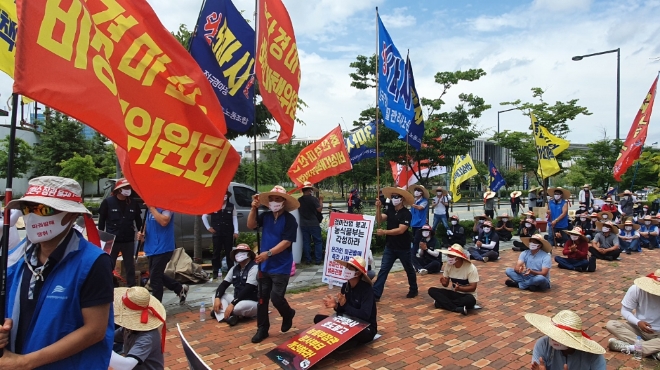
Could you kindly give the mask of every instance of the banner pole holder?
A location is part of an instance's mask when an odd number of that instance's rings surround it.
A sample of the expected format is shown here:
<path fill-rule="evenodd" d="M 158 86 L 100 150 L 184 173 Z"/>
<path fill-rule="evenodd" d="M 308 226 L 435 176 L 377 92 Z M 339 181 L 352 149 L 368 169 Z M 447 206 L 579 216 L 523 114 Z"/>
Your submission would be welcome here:
<path fill-rule="evenodd" d="M 379 67 L 378 69 L 379 61 L 378 51 L 379 45 L 379 38 L 378 15 L 378 7 L 376 7 L 376 54 L 375 52 L 376 59 L 375 74 L 376 94 L 375 117 L 376 147 L 376 157 L 377 161 L 376 164 L 377 196 L 379 199 L 380 191 L 380 160 L 379 153 L 380 155 L 379 146 L 379 104 L 378 100 L 379 90 L 379 80 L 378 75 Z"/>

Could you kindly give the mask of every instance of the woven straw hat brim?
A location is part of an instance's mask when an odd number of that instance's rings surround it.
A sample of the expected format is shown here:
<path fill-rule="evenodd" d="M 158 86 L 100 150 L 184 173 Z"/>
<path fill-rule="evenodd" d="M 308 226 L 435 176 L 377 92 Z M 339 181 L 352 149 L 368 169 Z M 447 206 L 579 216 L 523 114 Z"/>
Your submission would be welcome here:
<path fill-rule="evenodd" d="M 460 255 L 460 254 L 453 251 L 446 250 L 441 248 L 440 253 L 453 256 L 460 258 L 469 263 L 471 263 L 472 262 L 468 259 L 470 258 L 465 258 L 465 256 Z"/>
<path fill-rule="evenodd" d="M 641 227 L 641 225 L 634 223 L 632 224 L 627 225 L 623 224 L 619 224 L 616 226 L 620 229 L 618 230 L 625 230 L 625 226 L 631 226 L 635 229 L 633 230 L 639 230 Z"/>
<path fill-rule="evenodd" d="M 403 200 L 403 204 L 408 206 L 414 204 L 414 198 L 412 194 L 406 190 L 402 189 L 403 188 L 391 187 L 386 187 L 382 189 L 382 191 L 384 196 L 391 199 L 392 194 L 396 194 L 402 196 Z"/>
<path fill-rule="evenodd" d="M 284 210 L 290 212 L 299 208 L 300 204 L 298 200 L 289 194 L 276 192 L 268 192 L 259 194 L 259 203 L 267 208 L 269 205 L 269 196 L 279 196 L 285 198 Z"/>
<path fill-rule="evenodd" d="M 556 190 L 561 191 L 563 195 L 563 199 L 565 199 L 566 200 L 570 198 L 571 194 L 571 192 L 567 189 L 557 187 L 555 188 L 548 188 L 548 192 L 546 192 L 550 195 L 554 195 L 554 193 Z"/>
<path fill-rule="evenodd" d="M 575 235 L 580 237 L 580 239 L 581 239 L 588 242 L 588 238 L 586 236 L 572 230 L 563 230 L 564 233 L 571 235 Z"/>
<path fill-rule="evenodd" d="M 419 190 L 422 191 L 423 195 L 424 198 L 429 199 L 430 195 L 429 190 L 424 187 L 420 185 L 413 185 L 409 187 L 409 191 L 411 194 L 414 193 L 415 190 Z"/>
<path fill-rule="evenodd" d="M 634 284 L 646 292 L 653 295 L 660 296 L 660 283 L 648 277 L 641 277 L 634 280 Z"/>
<path fill-rule="evenodd" d="M 22 202 L 28 202 L 47 205 L 59 211 L 71 213 L 85 213 L 91 215 L 92 213 L 85 207 L 83 203 L 79 203 L 74 201 L 60 199 L 56 198 L 39 196 L 27 196 L 22 198 L 13 200 L 8 203 L 6 207 L 8 209 L 20 209 Z"/>
<path fill-rule="evenodd" d="M 510 193 L 510 197 L 513 198 L 514 198 L 518 197 L 522 195 L 522 192 L 518 191 L 513 191 L 515 192 Z"/>
<path fill-rule="evenodd" d="M 361 267 L 349 263 L 345 261 L 337 260 L 333 261 L 345 267 L 347 267 L 350 265 L 356 268 L 356 271 L 361 274 L 361 276 L 362 280 L 363 280 L 371 285 L 373 285 L 373 281 L 367 276 L 367 274 L 362 272 Z"/>
<path fill-rule="evenodd" d="M 491 199 L 495 197 L 496 193 L 494 192 L 486 192 L 485 194 L 484 192 L 483 198 L 486 199 Z"/>
<path fill-rule="evenodd" d="M 149 331 L 159 327 L 164 324 L 157 318 L 150 313 L 149 313 L 147 323 L 142 323 L 141 320 L 142 311 L 130 310 L 125 307 L 122 301 L 123 296 L 129 288 L 115 288 L 114 293 L 114 320 L 116 324 L 130 330 L 139 331 Z M 153 307 L 160 316 L 166 321 L 166 310 L 160 301 L 151 295 L 149 303 L 149 306 Z"/>
<path fill-rule="evenodd" d="M 541 249 L 547 253 L 551 253 L 552 249 L 552 248 L 551 244 L 547 241 L 548 240 L 529 237 L 530 238 L 524 238 L 527 240 L 523 240 L 521 237 L 521 241 L 528 247 L 529 247 L 529 243 L 533 240 L 537 242 L 541 243 Z"/>
<path fill-rule="evenodd" d="M 570 348 L 595 354 L 603 354 L 607 351 L 595 341 L 583 337 L 582 334 L 577 332 L 573 333 L 567 331 L 556 327 L 552 322 L 550 317 L 532 313 L 525 314 L 525 319 L 540 331 L 552 339 Z"/>
<path fill-rule="evenodd" d="M 487 216 L 480 215 L 478 216 L 474 216 L 474 220 L 478 220 L 482 218 L 484 218 L 484 220 L 491 221 L 492 223 L 492 219 L 491 218 Z"/>
<path fill-rule="evenodd" d="M 608 211 L 602 211 L 598 213 L 598 216 L 601 220 L 603 214 L 607 214 L 608 216 L 607 220 L 614 221 L 612 212 Z"/>
<path fill-rule="evenodd" d="M 615 225 L 607 225 L 613 230 L 610 230 L 610 233 L 617 234 L 618 236 L 619 232 L 619 228 Z M 602 226 L 605 224 L 601 222 L 596 221 L 596 230 L 598 231 L 602 231 Z"/>
<path fill-rule="evenodd" d="M 441 192 L 442 192 L 442 196 L 444 196 L 448 195 L 448 191 L 444 189 L 442 189 Z M 438 190 L 436 188 L 435 192 L 437 193 Z"/>

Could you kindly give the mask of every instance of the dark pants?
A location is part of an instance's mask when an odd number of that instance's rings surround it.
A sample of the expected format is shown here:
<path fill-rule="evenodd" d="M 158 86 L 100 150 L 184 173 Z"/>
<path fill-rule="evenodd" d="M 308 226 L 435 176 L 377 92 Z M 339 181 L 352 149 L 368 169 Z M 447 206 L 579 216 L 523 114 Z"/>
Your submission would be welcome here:
<path fill-rule="evenodd" d="M 580 259 L 582 260 L 561 257 L 559 256 L 555 256 L 555 262 L 559 263 L 557 267 L 571 270 L 580 271 L 586 270 L 589 264 L 588 259 Z"/>
<path fill-rule="evenodd" d="M 420 258 L 413 256 L 411 261 L 416 270 L 426 269 L 429 274 L 439 273 L 442 267 L 442 263 L 439 259 L 431 258 Z"/>
<path fill-rule="evenodd" d="M 119 243 L 115 242 L 113 245 L 110 256 L 111 256 L 113 270 L 115 267 L 117 258 L 120 252 L 121 252 L 123 259 L 122 265 L 124 270 L 126 273 L 126 282 L 128 287 L 132 287 L 136 285 L 135 276 L 135 241 L 129 242 L 123 242 Z"/>
<path fill-rule="evenodd" d="M 641 247 L 650 248 L 648 249 L 653 249 L 658 247 L 658 237 L 656 236 L 652 236 L 652 235 L 647 238 L 643 237 L 639 237 Z"/>
<path fill-rule="evenodd" d="M 494 217 L 494 210 L 485 210 L 484 212 L 486 216 L 490 217 L 492 220 Z"/>
<path fill-rule="evenodd" d="M 166 253 L 148 256 L 150 279 L 150 286 L 152 290 L 152 295 L 160 301 L 162 302 L 163 292 L 163 285 L 178 295 L 182 289 L 182 284 L 164 274 L 165 269 L 173 254 L 173 252 L 166 252 Z"/>
<path fill-rule="evenodd" d="M 500 241 L 510 241 L 512 238 L 512 234 L 510 231 L 506 230 L 501 230 L 503 231 L 497 231 L 498 235 Z"/>
<path fill-rule="evenodd" d="M 230 259 L 230 254 L 233 248 L 234 244 L 233 234 L 220 234 L 216 232 L 216 233 L 212 235 L 213 251 L 212 263 L 213 271 L 212 273 L 214 278 L 217 277 L 218 272 L 221 268 L 222 255 L 223 251 L 225 256 L 228 270 L 234 265 L 234 261 Z"/>
<path fill-rule="evenodd" d="M 342 345 L 336 351 L 341 351 L 355 347 L 357 345 L 366 343 L 371 342 L 377 333 L 370 325 L 364 329 Z M 315 316 L 313 321 L 316 324 L 324 320 L 330 316 L 320 314 Z"/>
<path fill-rule="evenodd" d="M 513 246 L 519 248 L 520 251 L 528 250 L 529 249 L 525 244 L 520 241 L 514 240 L 513 242 Z"/>
<path fill-rule="evenodd" d="M 465 306 L 468 309 L 472 309 L 476 304 L 476 299 L 472 294 L 468 294 L 457 292 L 451 290 L 433 287 L 429 288 L 428 293 L 435 301 L 435 307 L 454 312 L 457 308 Z"/>
<path fill-rule="evenodd" d="M 286 318 L 292 317 L 293 312 L 284 296 L 286 291 L 290 276 L 289 274 L 270 274 L 260 271 L 258 281 L 259 295 L 259 299 L 257 307 L 257 321 L 258 329 L 263 329 L 268 331 L 270 325 L 268 312 L 269 308 L 269 302 L 272 300 L 273 305 L 278 311 L 281 317 Z"/>
<path fill-rule="evenodd" d="M 601 253 L 593 247 L 589 247 L 589 249 L 590 253 L 598 259 L 606 260 L 611 261 L 616 260 L 619 256 L 622 250 L 618 249 L 605 253 Z"/>
<path fill-rule="evenodd" d="M 409 249 L 393 249 L 388 246 L 386 246 L 382 257 L 380 270 L 373 288 L 375 297 L 379 299 L 382 296 L 386 280 L 391 269 L 396 259 L 399 259 L 405 270 L 408 280 L 410 292 L 417 292 L 418 288 L 416 278 L 416 272 L 411 261 L 411 253 Z"/>
<path fill-rule="evenodd" d="M 490 261 L 494 261 L 499 258 L 499 254 L 497 252 L 483 248 L 479 248 L 471 247 L 467 249 L 470 253 L 470 258 L 476 260 L 483 261 L 483 258 L 487 256 Z"/>
<path fill-rule="evenodd" d="M 302 257 L 304 263 L 310 263 L 313 261 L 318 264 L 323 263 L 323 255 L 322 251 L 323 247 L 323 244 L 321 236 L 321 226 L 302 226 L 300 227 L 303 239 L 303 259 Z M 314 246 L 314 252 L 312 257 L 311 243 L 313 242 Z"/>

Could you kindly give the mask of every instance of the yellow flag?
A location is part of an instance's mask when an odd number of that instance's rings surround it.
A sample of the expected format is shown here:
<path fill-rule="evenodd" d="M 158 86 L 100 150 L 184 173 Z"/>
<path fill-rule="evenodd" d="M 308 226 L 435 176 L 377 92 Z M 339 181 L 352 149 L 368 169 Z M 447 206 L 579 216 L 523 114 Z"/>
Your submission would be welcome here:
<path fill-rule="evenodd" d="M 549 133 L 547 129 L 539 125 L 535 116 L 532 112 L 531 114 L 532 128 L 539 162 L 538 173 L 543 179 L 547 178 L 561 171 L 561 169 L 555 157 L 569 147 L 569 142 L 563 139 L 556 137 Z"/>
<path fill-rule="evenodd" d="M 4 72 L 12 78 L 14 77 L 15 55 L 16 48 L 17 24 L 17 15 L 16 6 L 14 0 L 0 0 L 0 71 Z"/>
<path fill-rule="evenodd" d="M 462 198 L 458 190 L 459 186 L 464 182 L 470 178 L 478 174 L 478 172 L 469 154 L 462 156 L 456 156 L 453 167 L 451 180 L 450 185 L 450 190 L 452 193 L 454 203 L 458 201 Z"/>

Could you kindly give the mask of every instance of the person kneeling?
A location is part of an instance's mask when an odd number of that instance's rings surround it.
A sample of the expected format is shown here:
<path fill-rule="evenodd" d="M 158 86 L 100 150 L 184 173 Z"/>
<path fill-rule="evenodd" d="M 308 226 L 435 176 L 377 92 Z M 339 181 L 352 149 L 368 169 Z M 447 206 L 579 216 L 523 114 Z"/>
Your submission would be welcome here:
<path fill-rule="evenodd" d="M 589 246 L 587 237 L 582 234 L 582 229 L 579 227 L 574 227 L 572 230 L 564 231 L 570 238 L 565 244 L 563 249 L 563 253 L 566 257 L 555 256 L 555 260 L 560 268 L 583 272 L 591 272 L 595 271 L 596 265 L 596 260 L 595 256 L 588 257 L 588 250 Z"/>
<path fill-rule="evenodd" d="M 447 251 L 443 250 L 440 252 L 447 255 L 447 265 L 444 270 L 443 275 L 440 279 L 441 287 L 433 287 L 429 288 L 428 293 L 434 300 L 435 307 L 467 315 L 468 309 L 472 309 L 476 304 L 477 295 L 476 290 L 479 279 L 477 268 L 472 264 L 464 250 L 460 245 L 454 244 Z"/>
<path fill-rule="evenodd" d="M 230 258 L 237 263 L 228 272 L 226 277 L 216 290 L 213 308 L 212 316 L 224 320 L 231 326 L 235 326 L 241 317 L 246 317 L 250 318 L 256 316 L 258 299 L 257 290 L 257 281 L 258 267 L 254 260 L 255 254 L 247 244 L 239 244 L 230 254 Z M 227 288 L 232 284 L 234 288 L 234 294 L 225 293 Z"/>
<path fill-rule="evenodd" d="M 323 300 L 325 307 L 334 309 L 338 315 L 346 314 L 347 315 L 368 322 L 370 325 L 341 346 L 340 348 L 351 348 L 356 345 L 371 342 L 377 334 L 377 309 L 371 280 L 367 275 L 367 265 L 365 260 L 361 256 L 356 256 L 351 258 L 348 262 L 337 260 L 335 262 L 345 266 L 344 277 L 349 280 L 342 285 L 341 290 L 335 298 L 328 294 Z M 314 316 L 314 324 L 319 323 L 328 317 L 328 315 L 319 315 Z"/>
<path fill-rule="evenodd" d="M 520 255 L 515 268 L 506 268 L 506 274 L 509 278 L 504 284 L 509 287 L 515 287 L 532 291 L 542 291 L 550 288 L 550 270 L 552 263 L 550 254 L 552 247 L 548 241 L 543 238 L 540 234 L 536 234 L 528 239 L 524 240 L 529 250 L 523 251 Z"/>
<path fill-rule="evenodd" d="M 441 271 L 442 265 L 442 261 L 438 246 L 438 244 L 430 225 L 426 224 L 416 233 L 413 245 L 414 247 L 413 251 L 416 251 L 412 258 L 413 265 L 417 271 L 421 275 L 437 273 Z"/>
<path fill-rule="evenodd" d="M 497 260 L 499 257 L 499 235 L 493 230 L 491 221 L 485 221 L 482 230 L 479 234 L 475 243 L 476 247 L 467 248 L 470 253 L 470 258 L 484 262 L 493 261 Z"/>

